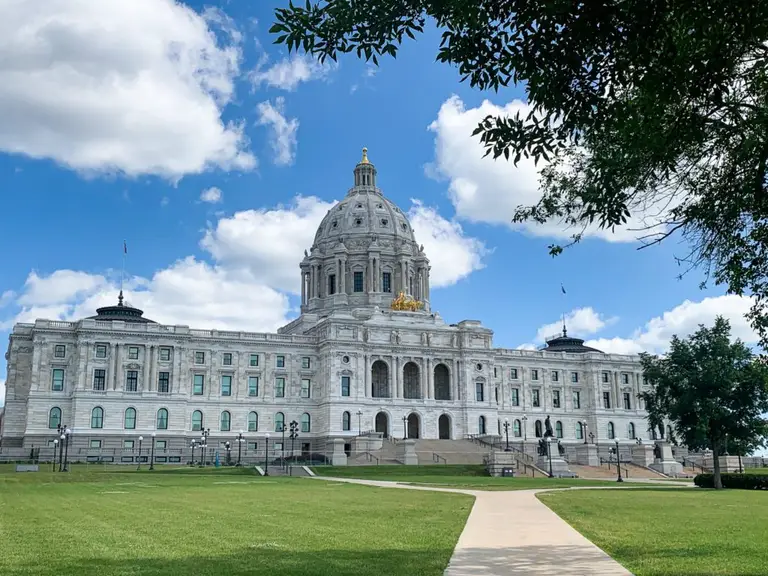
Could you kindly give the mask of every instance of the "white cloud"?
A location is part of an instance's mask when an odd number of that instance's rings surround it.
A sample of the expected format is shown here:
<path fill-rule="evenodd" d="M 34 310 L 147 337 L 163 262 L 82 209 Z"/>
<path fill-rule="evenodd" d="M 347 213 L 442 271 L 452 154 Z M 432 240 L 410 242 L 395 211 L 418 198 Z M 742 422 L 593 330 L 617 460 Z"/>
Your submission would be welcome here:
<path fill-rule="evenodd" d="M 417 242 L 423 243 L 425 252 L 430 261 L 431 268 L 430 279 L 431 286 L 436 288 L 454 284 L 474 271 L 484 268 L 482 259 L 489 251 L 483 242 L 475 238 L 465 236 L 462 228 L 459 223 L 445 219 L 433 208 L 424 206 L 421 201 L 412 199 L 412 206 L 408 214 Z"/>
<path fill-rule="evenodd" d="M 16 296 L 15 292 L 11 290 L 5 290 L 0 296 L 0 308 L 5 307 L 13 301 Z"/>
<path fill-rule="evenodd" d="M 202 15 L 173 0 L 46 0 L 44 9 L 34 0 L 5 0 L 0 25 L 0 151 L 48 159 L 84 173 L 118 172 L 131 176 L 151 174 L 173 179 L 214 168 L 247 170 L 256 166 L 241 124 L 223 122 L 222 111 L 232 97 L 240 61 L 239 36 L 230 20 L 217 10 L 208 10 Z M 227 42 L 217 41 L 213 25 L 223 29 Z"/>
<path fill-rule="evenodd" d="M 262 102 L 256 107 L 259 114 L 258 125 L 271 127 L 271 133 L 270 144 L 273 150 L 275 164 L 285 166 L 293 164 L 295 158 L 297 143 L 297 133 L 299 126 L 299 122 L 297 118 L 287 119 L 284 115 L 284 101 L 283 97 L 277 97 L 273 106 L 269 101 Z"/>
<path fill-rule="evenodd" d="M 47 306 L 76 299 L 95 290 L 106 281 L 103 276 L 91 274 L 85 272 L 69 270 L 58 270 L 47 276 L 40 276 L 34 271 L 29 274 L 17 302 L 21 306 Z"/>
<path fill-rule="evenodd" d="M 272 87 L 288 91 L 294 91 L 300 83 L 323 78 L 333 69 L 334 65 L 330 64 L 321 65 L 313 58 L 306 54 L 298 54 L 294 53 L 265 69 L 267 59 L 262 59 L 254 70 L 248 75 L 255 88 L 265 84 Z"/>
<path fill-rule="evenodd" d="M 311 246 L 317 229 L 322 219 L 334 204 L 312 197 L 297 196 L 289 206 L 278 206 L 272 209 L 250 210 L 238 212 L 227 218 L 221 218 L 214 228 L 209 229 L 201 241 L 201 246 L 212 254 L 217 261 L 227 265 L 244 267 L 263 278 L 268 285 L 295 293 L 300 290 L 299 264 L 303 257 L 303 251 Z"/>
<path fill-rule="evenodd" d="M 620 354 L 635 354 L 643 351 L 656 354 L 665 352 L 673 335 L 683 338 L 695 332 L 701 324 L 711 327 L 714 323 L 716 316 L 720 315 L 729 320 L 733 338 L 739 338 L 747 344 L 757 344 L 758 338 L 745 317 L 753 302 L 751 298 L 732 295 L 725 295 L 716 297 L 708 297 L 696 303 L 688 300 L 659 316 L 652 319 L 643 327 L 636 330 L 631 337 L 625 338 L 618 337 L 589 340 L 585 344 L 603 351 Z"/>
<path fill-rule="evenodd" d="M 218 188 L 216 186 L 205 189 L 201 192 L 200 199 L 203 202 L 214 204 L 222 201 L 222 191 Z"/>
<path fill-rule="evenodd" d="M 598 313 L 591 307 L 584 307 L 573 310 L 564 316 L 567 329 L 571 334 L 578 337 L 582 337 L 594 334 L 601 330 L 606 326 L 615 322 L 618 318 L 606 318 L 602 315 Z M 536 341 L 543 343 L 549 338 L 553 336 L 562 334 L 563 318 L 559 320 L 545 325 L 539 328 L 536 335 Z"/>
<path fill-rule="evenodd" d="M 566 238 L 582 230 L 574 228 L 568 229 L 564 223 L 552 221 L 542 224 L 531 223 L 511 224 L 517 206 L 536 204 L 542 195 L 539 189 L 539 172 L 543 165 L 535 166 L 533 159 L 521 159 L 517 166 L 502 157 L 494 161 L 491 156 L 484 157 L 485 151 L 478 137 L 471 136 L 479 122 L 487 116 L 513 116 L 519 112 L 523 117 L 531 111 L 529 105 L 517 99 L 501 107 L 486 100 L 478 107 L 467 109 L 459 96 L 452 96 L 441 106 L 436 119 L 428 127 L 435 135 L 435 161 L 426 167 L 429 176 L 449 181 L 449 196 L 455 207 L 458 217 L 471 221 L 506 225 L 514 229 L 538 236 Z M 585 231 L 583 235 L 598 237 L 608 241 L 629 242 L 644 234 L 635 231 L 643 225 L 641 216 L 614 231 L 602 230 L 595 226 Z M 655 206 L 643 207 L 647 221 L 653 220 Z"/>

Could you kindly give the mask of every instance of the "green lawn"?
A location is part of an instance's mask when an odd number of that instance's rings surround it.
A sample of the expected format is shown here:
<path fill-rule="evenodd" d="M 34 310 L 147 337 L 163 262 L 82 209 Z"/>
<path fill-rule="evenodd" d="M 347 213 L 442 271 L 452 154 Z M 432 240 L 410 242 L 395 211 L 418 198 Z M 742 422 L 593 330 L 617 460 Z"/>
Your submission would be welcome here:
<path fill-rule="evenodd" d="M 675 575 L 698 576 L 764 576 L 768 571 L 768 497 L 764 492 L 737 490 L 722 491 L 683 489 L 679 490 L 642 488 L 629 491 L 572 491 L 539 494 L 539 498 L 565 520 L 637 576 L 664 576 Z"/>
<path fill-rule="evenodd" d="M 442 575 L 471 508 L 473 498 L 461 495 L 373 488 L 301 478 L 263 478 L 246 469 L 171 469 L 161 466 L 155 472 L 127 470 L 105 472 L 102 467 L 74 466 L 72 473 L 13 473 L 9 467 L 0 470 L 0 573 L 4 576 L 97 576 L 122 575 L 141 576 L 264 575 Z"/>

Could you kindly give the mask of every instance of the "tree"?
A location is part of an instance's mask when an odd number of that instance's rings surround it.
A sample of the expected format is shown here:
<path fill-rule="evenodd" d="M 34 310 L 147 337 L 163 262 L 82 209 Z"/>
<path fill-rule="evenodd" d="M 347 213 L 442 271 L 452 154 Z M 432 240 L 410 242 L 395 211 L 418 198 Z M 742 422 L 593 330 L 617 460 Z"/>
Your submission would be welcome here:
<path fill-rule="evenodd" d="M 422 32 L 431 19 L 443 33 L 436 60 L 457 67 L 462 80 L 479 89 L 498 90 L 512 83 L 525 86 L 531 114 L 485 119 L 475 131 L 491 156 L 519 162 L 523 157 L 542 161 L 542 197 L 535 206 L 519 206 L 514 221 L 557 221 L 575 231 L 568 245 L 578 242 L 587 228 L 612 228 L 632 221 L 643 247 L 656 244 L 676 233 L 686 239 L 691 251 L 677 258 L 686 272 L 696 267 L 734 294 L 752 294 L 756 298 L 749 316 L 764 345 L 768 343 L 768 193 L 768 3 L 763 0 L 589 0 L 307 0 L 306 5 L 276 9 L 275 42 L 313 55 L 321 61 L 352 51 L 377 65 L 380 55 L 395 57 L 402 43 Z M 553 256 L 562 252 L 563 246 L 551 245 Z"/>
<path fill-rule="evenodd" d="M 697 332 L 684 341 L 673 335 L 668 353 L 662 357 L 641 354 L 641 365 L 650 389 L 640 394 L 649 412 L 649 419 L 656 421 L 668 419 L 678 435 L 691 450 L 711 449 L 714 457 L 714 488 L 722 488 L 719 456 L 727 445 L 753 449 L 764 445 L 767 430 L 762 414 L 768 411 L 768 365 L 739 340 L 730 342 L 730 325 L 723 317 L 717 317 L 712 328 L 700 326 Z"/>

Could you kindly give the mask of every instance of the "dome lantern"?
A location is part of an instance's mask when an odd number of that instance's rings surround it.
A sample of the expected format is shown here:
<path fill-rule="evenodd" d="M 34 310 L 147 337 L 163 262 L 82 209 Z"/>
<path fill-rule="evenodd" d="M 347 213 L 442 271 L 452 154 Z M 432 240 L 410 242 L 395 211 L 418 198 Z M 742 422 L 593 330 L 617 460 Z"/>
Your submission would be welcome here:
<path fill-rule="evenodd" d="M 370 161 L 367 154 L 368 150 L 364 147 L 362 150 L 362 159 L 356 166 L 354 170 L 354 186 L 356 189 L 363 188 L 372 188 L 375 192 L 376 186 L 376 168 Z"/>

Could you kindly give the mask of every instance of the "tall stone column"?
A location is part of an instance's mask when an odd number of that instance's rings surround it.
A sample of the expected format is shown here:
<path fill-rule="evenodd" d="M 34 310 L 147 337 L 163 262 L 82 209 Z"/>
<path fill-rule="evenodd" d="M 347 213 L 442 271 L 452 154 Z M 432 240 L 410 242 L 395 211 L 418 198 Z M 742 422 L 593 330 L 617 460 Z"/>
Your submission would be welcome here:
<path fill-rule="evenodd" d="M 78 345 L 79 357 L 77 380 L 77 389 L 84 390 L 86 386 L 87 366 L 87 357 L 90 344 L 86 342 Z"/>
<path fill-rule="evenodd" d="M 145 391 L 149 390 L 150 367 L 151 357 L 151 347 L 145 346 L 144 360 L 142 380 L 141 386 L 140 390 Z"/>
<path fill-rule="evenodd" d="M 371 388 L 371 373 L 370 366 L 369 357 L 366 353 L 364 356 L 364 368 L 365 372 L 364 375 L 365 393 L 365 397 L 369 399 L 372 395 Z"/>
<path fill-rule="evenodd" d="M 375 282 L 374 277 L 375 279 L 374 268 L 374 261 L 373 257 L 369 255 L 368 266 L 368 289 L 367 291 L 369 294 L 375 292 Z"/>
<path fill-rule="evenodd" d="M 118 367 L 120 362 L 119 361 L 120 348 L 119 344 L 114 344 L 113 347 L 112 360 L 111 364 L 110 371 L 112 382 L 112 389 L 117 390 L 118 375 L 119 369 Z"/>
<path fill-rule="evenodd" d="M 428 396 L 428 384 L 427 380 L 428 376 L 428 370 L 426 364 L 426 359 L 422 358 L 420 373 L 420 398 L 425 400 Z"/>
<path fill-rule="evenodd" d="M 434 373 L 431 358 L 427 358 L 426 362 L 427 364 L 427 380 L 428 384 L 427 393 L 427 397 L 430 399 L 434 399 Z"/>
<path fill-rule="evenodd" d="M 340 292 L 344 294 L 348 293 L 347 292 L 346 287 L 346 259 L 341 257 L 340 262 L 340 279 L 339 277 L 340 284 Z"/>
<path fill-rule="evenodd" d="M 156 370 L 156 366 L 158 349 L 155 345 L 150 345 L 150 357 L 149 372 L 148 391 L 156 391 L 156 381 L 157 379 L 155 374 Z"/>
<path fill-rule="evenodd" d="M 306 274 L 304 270 L 302 268 L 301 275 L 301 303 L 302 305 L 306 305 L 307 301 L 306 294 Z"/>
<path fill-rule="evenodd" d="M 401 367 L 401 359 L 398 355 L 395 358 L 395 371 L 396 393 L 396 398 L 400 399 L 403 398 L 402 378 Z"/>
<path fill-rule="evenodd" d="M 429 266 L 425 266 L 425 300 L 428 301 L 430 300 L 430 294 L 429 273 Z"/>
<path fill-rule="evenodd" d="M 459 387 L 460 377 L 460 365 L 459 360 L 454 360 L 454 368 L 452 376 L 451 388 L 451 392 L 452 400 L 455 401 L 460 399 Z"/>

